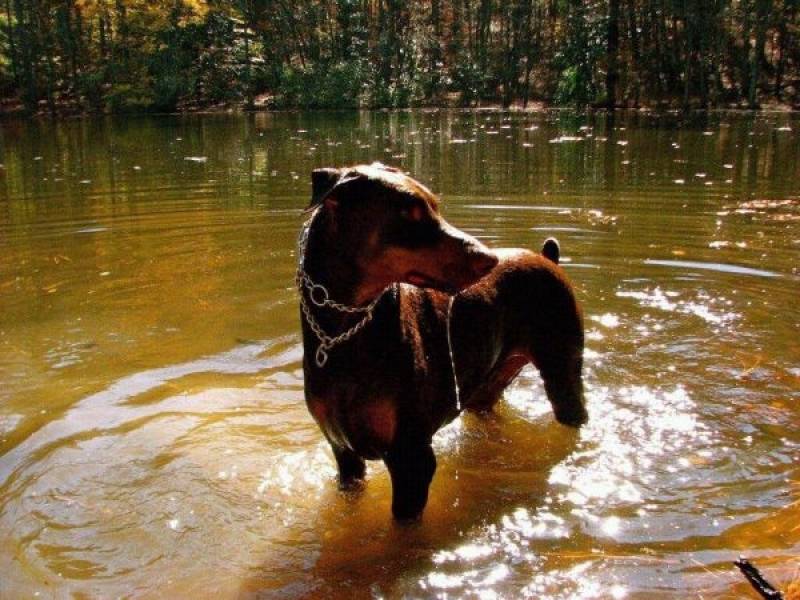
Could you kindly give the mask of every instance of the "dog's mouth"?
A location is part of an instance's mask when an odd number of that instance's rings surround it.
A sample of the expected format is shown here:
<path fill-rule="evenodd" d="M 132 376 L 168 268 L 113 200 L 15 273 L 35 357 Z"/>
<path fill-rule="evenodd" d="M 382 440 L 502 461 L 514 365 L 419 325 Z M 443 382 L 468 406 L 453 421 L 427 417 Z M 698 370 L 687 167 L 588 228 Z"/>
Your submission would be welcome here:
<path fill-rule="evenodd" d="M 452 292 L 456 291 L 456 287 L 452 285 L 425 274 L 418 271 L 409 271 L 405 277 L 405 281 L 418 287 L 432 288 L 448 292 Z"/>

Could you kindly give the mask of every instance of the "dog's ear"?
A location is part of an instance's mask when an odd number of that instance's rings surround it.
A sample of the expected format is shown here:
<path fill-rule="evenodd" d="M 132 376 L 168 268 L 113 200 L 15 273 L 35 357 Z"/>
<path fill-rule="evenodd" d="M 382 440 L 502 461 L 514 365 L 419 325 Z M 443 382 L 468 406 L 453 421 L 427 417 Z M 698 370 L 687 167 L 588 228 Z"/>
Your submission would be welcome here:
<path fill-rule="evenodd" d="M 312 171 L 311 180 L 312 178 L 312 194 L 310 203 L 307 210 L 315 208 L 322 203 L 340 180 L 342 175 L 341 170 L 334 168 L 320 168 Z"/>

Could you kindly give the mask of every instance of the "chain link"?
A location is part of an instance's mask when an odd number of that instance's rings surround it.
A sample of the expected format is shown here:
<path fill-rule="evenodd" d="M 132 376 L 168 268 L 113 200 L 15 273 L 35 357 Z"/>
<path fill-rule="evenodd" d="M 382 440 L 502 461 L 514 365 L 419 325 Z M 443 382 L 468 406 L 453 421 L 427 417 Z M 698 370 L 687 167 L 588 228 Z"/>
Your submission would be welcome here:
<path fill-rule="evenodd" d="M 326 364 L 330 350 L 337 345 L 350 339 L 360 331 L 372 320 L 375 308 L 389 287 L 385 288 L 380 294 L 367 305 L 362 307 L 345 305 L 332 300 L 326 287 L 313 281 L 305 271 L 304 266 L 305 253 L 311 223 L 316 215 L 316 210 L 303 226 L 298 241 L 298 264 L 295 282 L 300 293 L 300 304 L 301 310 L 310 328 L 320 343 L 315 354 L 315 361 L 318 367 L 322 368 Z M 364 315 L 357 323 L 337 336 L 332 336 L 325 332 L 322 327 L 312 314 L 308 300 L 314 305 L 321 308 L 326 307 L 347 314 L 360 314 Z M 309 296 L 306 300 L 306 291 Z"/>
<path fill-rule="evenodd" d="M 304 261 L 310 226 L 316 212 L 305 222 L 298 239 L 298 263 L 296 277 L 296 283 L 300 296 L 300 306 L 307 323 L 319 342 L 314 358 L 318 368 L 323 368 L 327 362 L 330 350 L 337 345 L 350 339 L 363 329 L 373 318 L 374 309 L 390 286 L 386 288 L 365 307 L 357 307 L 340 304 L 332 300 L 326 287 L 313 281 L 304 269 Z M 327 334 L 311 313 L 311 309 L 303 291 L 307 291 L 311 303 L 318 307 L 327 307 L 344 313 L 365 315 L 355 325 L 335 337 Z M 454 296 L 451 296 L 448 303 L 446 319 L 446 334 L 449 354 L 453 375 L 456 400 L 456 409 L 460 412 L 462 407 L 460 389 L 456 371 L 451 332 L 452 311 Z M 321 294 L 321 298 L 315 296 Z"/>

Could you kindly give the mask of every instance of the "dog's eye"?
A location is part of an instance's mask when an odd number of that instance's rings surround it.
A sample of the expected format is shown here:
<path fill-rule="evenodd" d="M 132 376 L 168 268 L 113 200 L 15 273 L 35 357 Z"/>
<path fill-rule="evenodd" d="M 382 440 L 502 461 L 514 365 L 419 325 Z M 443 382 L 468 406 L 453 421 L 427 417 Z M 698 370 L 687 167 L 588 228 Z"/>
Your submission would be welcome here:
<path fill-rule="evenodd" d="M 400 212 L 402 218 L 415 222 L 419 222 L 423 219 L 424 213 L 423 209 L 418 205 L 412 205 L 404 208 Z"/>

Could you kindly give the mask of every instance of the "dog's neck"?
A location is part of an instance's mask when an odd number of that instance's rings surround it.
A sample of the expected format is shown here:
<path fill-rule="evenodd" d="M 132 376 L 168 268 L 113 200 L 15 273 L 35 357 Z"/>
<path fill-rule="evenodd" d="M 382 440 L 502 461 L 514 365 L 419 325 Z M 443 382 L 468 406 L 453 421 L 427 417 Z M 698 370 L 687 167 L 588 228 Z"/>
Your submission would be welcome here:
<path fill-rule="evenodd" d="M 364 275 L 358 264 L 356 253 L 361 245 L 354 240 L 344 239 L 338 234 L 326 211 L 322 207 L 317 214 L 312 217 L 308 233 L 303 264 L 303 268 L 314 283 L 324 286 L 328 291 L 330 298 L 338 303 L 353 306 L 366 305 L 380 294 L 384 288 L 370 285 L 364 281 Z"/>

